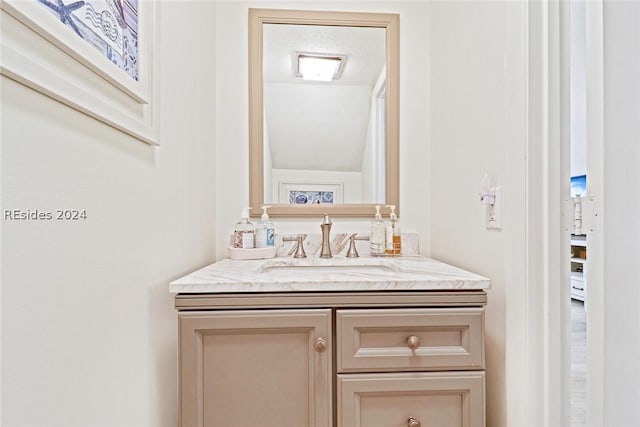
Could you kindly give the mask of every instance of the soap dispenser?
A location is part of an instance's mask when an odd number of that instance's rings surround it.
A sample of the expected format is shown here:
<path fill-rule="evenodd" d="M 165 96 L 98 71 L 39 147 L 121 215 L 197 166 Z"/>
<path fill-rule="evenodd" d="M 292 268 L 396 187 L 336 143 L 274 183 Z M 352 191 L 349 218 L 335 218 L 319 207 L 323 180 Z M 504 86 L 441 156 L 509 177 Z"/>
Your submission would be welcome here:
<path fill-rule="evenodd" d="M 236 223 L 234 231 L 234 248 L 240 248 L 247 249 L 254 248 L 255 244 L 254 240 L 255 234 L 255 229 L 253 225 L 249 220 L 249 213 L 250 207 L 242 209 L 241 217 L 240 221 Z"/>
<path fill-rule="evenodd" d="M 273 247 L 275 244 L 275 231 L 273 223 L 270 220 L 266 210 L 272 206 L 262 205 L 263 212 L 261 218 L 261 222 L 257 225 L 256 230 L 256 248 Z"/>
<path fill-rule="evenodd" d="M 384 222 L 380 213 L 380 205 L 376 205 L 376 213 L 373 222 L 371 223 L 370 246 L 370 251 L 371 255 L 379 256 L 385 254 L 385 241 L 386 227 Z"/>
<path fill-rule="evenodd" d="M 387 223 L 386 228 L 386 255 L 401 255 L 401 241 L 400 224 L 397 218 L 395 211 L 396 205 L 385 205 L 391 209 L 390 219 Z"/>

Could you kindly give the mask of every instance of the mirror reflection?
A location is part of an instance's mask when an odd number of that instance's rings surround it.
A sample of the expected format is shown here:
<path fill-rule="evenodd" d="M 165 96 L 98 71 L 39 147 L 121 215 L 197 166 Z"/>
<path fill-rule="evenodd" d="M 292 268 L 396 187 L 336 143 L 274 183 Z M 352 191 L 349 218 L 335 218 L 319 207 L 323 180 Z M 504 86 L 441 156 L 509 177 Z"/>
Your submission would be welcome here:
<path fill-rule="evenodd" d="M 271 204 L 367 204 L 385 203 L 386 67 L 385 28 L 279 24 L 267 23 L 263 27 L 263 167 L 264 203 Z"/>

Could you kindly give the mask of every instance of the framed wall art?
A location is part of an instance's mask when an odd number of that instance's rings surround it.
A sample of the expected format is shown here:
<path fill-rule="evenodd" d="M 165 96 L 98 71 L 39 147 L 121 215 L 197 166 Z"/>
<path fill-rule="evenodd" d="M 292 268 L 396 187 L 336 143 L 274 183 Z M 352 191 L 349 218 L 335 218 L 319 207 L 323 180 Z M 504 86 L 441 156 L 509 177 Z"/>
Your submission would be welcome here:
<path fill-rule="evenodd" d="M 157 48 L 159 17 L 159 2 L 146 0 L 0 0 L 3 27 L 1 45 L 0 73 L 16 81 L 144 142 L 158 145 L 158 92 L 159 67 Z"/>

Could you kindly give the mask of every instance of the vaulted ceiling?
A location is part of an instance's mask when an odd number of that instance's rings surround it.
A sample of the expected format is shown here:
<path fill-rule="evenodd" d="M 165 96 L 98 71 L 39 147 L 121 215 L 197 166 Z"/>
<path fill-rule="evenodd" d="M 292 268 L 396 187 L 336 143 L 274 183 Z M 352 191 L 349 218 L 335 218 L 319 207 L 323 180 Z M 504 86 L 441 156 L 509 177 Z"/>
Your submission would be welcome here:
<path fill-rule="evenodd" d="M 385 30 L 380 28 L 265 24 L 263 38 L 263 57 L 265 128 L 269 142 L 273 167 L 280 169 L 317 169 L 351 171 L 360 171 L 369 120 L 371 91 L 384 66 L 385 56 Z M 295 76 L 297 52 L 347 55 L 340 78 L 331 82 L 315 82 L 305 81 Z"/>

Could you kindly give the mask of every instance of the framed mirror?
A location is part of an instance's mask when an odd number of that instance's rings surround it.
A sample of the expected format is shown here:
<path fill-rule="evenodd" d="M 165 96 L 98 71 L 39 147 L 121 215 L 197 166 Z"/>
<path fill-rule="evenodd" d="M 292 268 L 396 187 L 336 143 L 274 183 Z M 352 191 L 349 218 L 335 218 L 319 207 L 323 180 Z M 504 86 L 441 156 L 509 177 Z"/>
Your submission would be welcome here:
<path fill-rule="evenodd" d="M 249 185 L 252 216 L 259 216 L 261 205 L 270 205 L 269 214 L 274 217 L 318 217 L 325 213 L 334 216 L 369 217 L 375 213 L 375 205 L 395 205 L 399 212 L 399 14 L 389 14 L 260 9 L 249 9 Z"/>

